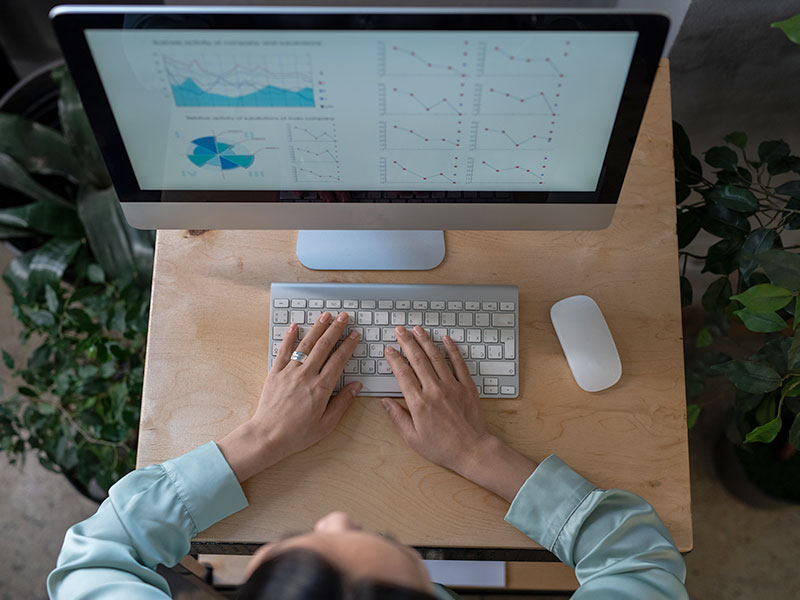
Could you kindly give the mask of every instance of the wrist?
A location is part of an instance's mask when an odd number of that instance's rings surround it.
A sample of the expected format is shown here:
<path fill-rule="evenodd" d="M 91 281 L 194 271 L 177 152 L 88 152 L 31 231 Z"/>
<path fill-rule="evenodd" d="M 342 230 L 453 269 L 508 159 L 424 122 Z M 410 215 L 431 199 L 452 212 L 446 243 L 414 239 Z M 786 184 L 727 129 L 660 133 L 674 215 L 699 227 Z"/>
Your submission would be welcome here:
<path fill-rule="evenodd" d="M 280 461 L 285 456 L 280 453 L 280 446 L 269 431 L 265 431 L 259 424 L 249 420 L 237 427 L 218 442 L 218 446 L 234 472 L 238 480 L 242 482 Z"/>
<path fill-rule="evenodd" d="M 524 483 L 537 467 L 538 463 L 521 454 L 495 436 L 488 435 L 479 440 L 464 457 L 454 470 L 464 477 L 502 497 L 510 503 Z"/>

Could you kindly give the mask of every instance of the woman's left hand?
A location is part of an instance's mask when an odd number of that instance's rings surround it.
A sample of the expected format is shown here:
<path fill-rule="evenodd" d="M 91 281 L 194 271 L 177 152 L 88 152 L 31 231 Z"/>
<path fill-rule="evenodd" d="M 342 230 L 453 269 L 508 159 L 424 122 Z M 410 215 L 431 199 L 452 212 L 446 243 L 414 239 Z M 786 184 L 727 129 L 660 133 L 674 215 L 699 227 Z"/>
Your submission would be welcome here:
<path fill-rule="evenodd" d="M 298 333 L 296 323 L 289 327 L 266 379 L 255 414 L 245 423 L 226 436 L 218 445 L 239 480 L 243 481 L 288 456 L 306 449 L 331 433 L 361 388 L 360 384 L 354 383 L 342 388 L 335 397 L 331 397 L 335 385 L 361 337 L 355 331 L 346 337 L 336 351 L 330 354 L 347 325 L 348 317 L 344 312 L 331 322 L 331 313 L 324 312 L 299 344 L 296 350 L 307 355 L 303 363 L 291 359 Z"/>

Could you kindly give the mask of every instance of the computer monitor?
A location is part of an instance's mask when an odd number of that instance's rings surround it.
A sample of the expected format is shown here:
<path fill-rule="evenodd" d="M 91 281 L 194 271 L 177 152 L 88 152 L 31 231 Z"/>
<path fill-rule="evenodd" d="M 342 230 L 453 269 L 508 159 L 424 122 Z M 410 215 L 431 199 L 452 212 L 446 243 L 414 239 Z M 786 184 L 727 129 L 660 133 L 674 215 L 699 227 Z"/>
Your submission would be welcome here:
<path fill-rule="evenodd" d="M 392 8 L 60 6 L 50 14 L 129 224 L 142 228 L 193 229 L 301 229 L 297 254 L 311 268 L 432 268 L 445 256 L 442 229 L 601 229 L 610 224 L 669 26 L 669 18 L 658 14 L 529 9 Z"/>

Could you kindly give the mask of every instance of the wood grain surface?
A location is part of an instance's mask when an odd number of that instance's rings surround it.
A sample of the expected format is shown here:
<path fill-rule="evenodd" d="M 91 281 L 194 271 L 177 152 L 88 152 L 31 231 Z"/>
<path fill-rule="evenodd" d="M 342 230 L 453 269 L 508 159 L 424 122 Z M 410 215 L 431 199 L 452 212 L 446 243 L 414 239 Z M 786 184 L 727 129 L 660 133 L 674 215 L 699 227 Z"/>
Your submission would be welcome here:
<path fill-rule="evenodd" d="M 682 552 L 692 548 L 692 534 L 677 253 L 668 63 L 662 60 L 612 226 L 604 231 L 446 232 L 447 257 L 438 269 L 421 272 L 313 272 L 300 265 L 295 254 L 296 231 L 158 231 L 137 466 L 161 462 L 224 435 L 254 412 L 266 372 L 270 281 L 509 284 L 520 286 L 520 399 L 481 401 L 490 429 L 520 451 L 539 461 L 554 452 L 600 487 L 629 489 L 653 504 Z M 245 483 L 250 506 L 198 535 L 197 541 L 264 542 L 286 532 L 310 529 L 315 520 L 335 508 L 347 511 L 369 528 L 391 533 L 402 542 L 418 546 L 528 549 L 541 547 L 502 520 L 508 506 L 503 500 L 450 472 L 426 461 L 405 446 L 376 398 L 359 398 L 330 437 Z M 619 384 L 596 394 L 582 391 L 573 379 L 548 316 L 552 303 L 574 294 L 586 294 L 598 301 L 617 343 L 624 369 Z"/>

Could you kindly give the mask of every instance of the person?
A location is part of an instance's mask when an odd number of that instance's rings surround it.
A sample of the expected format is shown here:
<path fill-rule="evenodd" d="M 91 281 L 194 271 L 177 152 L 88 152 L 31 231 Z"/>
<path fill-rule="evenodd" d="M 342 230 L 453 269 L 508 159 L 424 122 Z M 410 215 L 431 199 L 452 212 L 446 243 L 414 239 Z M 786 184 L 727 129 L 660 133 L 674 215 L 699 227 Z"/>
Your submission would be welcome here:
<path fill-rule="evenodd" d="M 180 457 L 131 472 L 116 483 L 94 516 L 69 528 L 58 561 L 47 582 L 49 595 L 54 599 L 109 598 L 168 599 L 169 587 L 155 569 L 159 563 L 173 567 L 189 550 L 191 537 L 248 505 L 240 483 L 330 434 L 361 388 L 354 382 L 332 395 L 335 384 L 360 339 L 357 331 L 350 334 L 336 347 L 347 326 L 347 313 L 334 317 L 323 312 L 293 353 L 298 335 L 297 325 L 290 326 L 268 373 L 257 408 L 251 418 L 217 442 L 209 442 Z M 456 345 L 446 336 L 443 341 L 444 355 L 422 328 L 397 327 L 397 339 L 405 357 L 389 348 L 385 355 L 404 395 L 405 406 L 396 399 L 380 399 L 406 443 L 428 460 L 452 470 L 510 502 L 505 520 L 574 567 L 580 584 L 574 599 L 686 599 L 685 564 L 664 525 L 649 504 L 631 492 L 598 489 L 553 454 L 538 464 L 489 433 L 482 417 L 478 392 Z M 459 597 L 453 592 L 432 582 L 418 552 L 391 539 L 363 529 L 352 516 L 334 511 L 318 520 L 311 531 L 263 545 L 252 557 L 239 598 L 293 600 L 370 598 L 415 600 Z"/>

